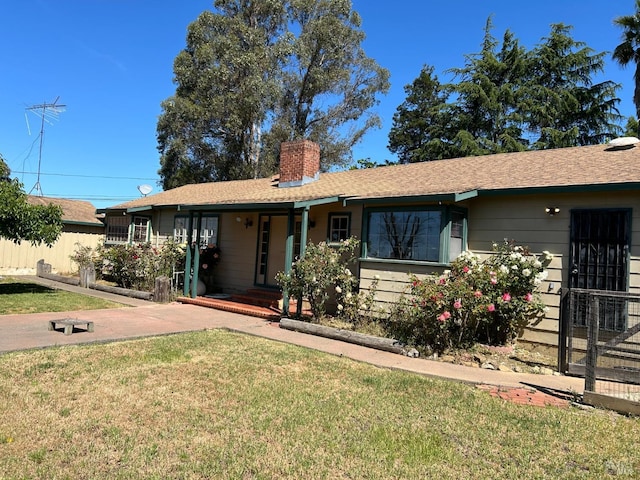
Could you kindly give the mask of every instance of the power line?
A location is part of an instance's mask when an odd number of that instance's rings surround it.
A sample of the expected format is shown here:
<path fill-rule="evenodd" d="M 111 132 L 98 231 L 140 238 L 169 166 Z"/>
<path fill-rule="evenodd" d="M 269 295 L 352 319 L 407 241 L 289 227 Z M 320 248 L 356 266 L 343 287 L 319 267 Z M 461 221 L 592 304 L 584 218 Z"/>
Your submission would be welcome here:
<path fill-rule="evenodd" d="M 88 200 L 111 201 L 117 201 L 124 200 L 126 201 L 134 199 L 138 197 L 132 196 L 111 196 L 89 195 L 71 195 L 51 194 L 47 194 L 47 197 L 54 198 L 84 200 Z"/>
<path fill-rule="evenodd" d="M 160 178 L 138 177 L 125 177 L 109 176 L 89 175 L 73 174 L 51 173 L 40 173 L 40 176 L 55 176 L 66 177 L 89 178 L 107 179 L 126 180 L 143 180 L 158 181 Z M 38 172 L 22 171 L 13 171 L 13 173 L 20 174 L 31 174 L 36 175 Z"/>

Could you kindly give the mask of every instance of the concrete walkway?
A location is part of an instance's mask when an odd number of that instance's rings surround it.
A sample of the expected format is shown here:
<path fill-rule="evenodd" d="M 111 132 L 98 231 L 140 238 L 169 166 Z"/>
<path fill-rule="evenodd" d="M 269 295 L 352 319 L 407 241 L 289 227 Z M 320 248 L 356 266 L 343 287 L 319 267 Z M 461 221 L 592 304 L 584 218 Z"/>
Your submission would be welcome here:
<path fill-rule="evenodd" d="M 35 277 L 22 277 L 27 281 L 125 303 L 130 306 L 114 309 L 17 315 L 0 315 L 0 354 L 14 351 L 70 345 L 111 342 L 153 336 L 220 328 L 296 345 L 352 359 L 385 368 L 407 371 L 422 375 L 479 385 L 490 385 L 498 388 L 488 390 L 497 396 L 509 399 L 521 395 L 523 389 L 549 396 L 548 401 L 522 401 L 518 403 L 558 404 L 552 400 L 559 398 L 565 402 L 575 394 L 583 394 L 584 379 L 574 377 L 494 371 L 418 358 L 411 358 L 392 353 L 279 328 L 279 324 L 248 316 L 180 303 L 160 304 L 128 298 L 94 290 L 89 290 Z M 48 331 L 49 320 L 74 319 L 94 322 L 94 332 L 76 329 L 72 335 L 66 335 L 60 330 Z M 513 394 L 505 395 L 504 391 L 513 391 Z"/>

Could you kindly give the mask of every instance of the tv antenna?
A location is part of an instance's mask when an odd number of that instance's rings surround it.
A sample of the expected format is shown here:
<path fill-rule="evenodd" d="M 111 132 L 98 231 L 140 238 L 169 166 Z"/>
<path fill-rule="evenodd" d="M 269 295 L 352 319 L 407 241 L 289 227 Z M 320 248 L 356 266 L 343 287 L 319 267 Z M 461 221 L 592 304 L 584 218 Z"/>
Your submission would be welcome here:
<path fill-rule="evenodd" d="M 58 104 L 59 96 L 51 103 L 44 103 L 27 107 L 26 110 L 31 112 L 40 117 L 41 121 L 41 127 L 39 137 L 39 151 L 38 162 L 37 179 L 36 183 L 29 192 L 30 195 L 35 190 L 37 195 L 43 196 L 40 182 L 41 164 L 45 122 L 52 125 L 54 120 L 57 120 L 59 114 L 65 111 L 66 105 Z M 25 117 L 29 134 L 31 135 L 27 113 L 25 111 Z"/>

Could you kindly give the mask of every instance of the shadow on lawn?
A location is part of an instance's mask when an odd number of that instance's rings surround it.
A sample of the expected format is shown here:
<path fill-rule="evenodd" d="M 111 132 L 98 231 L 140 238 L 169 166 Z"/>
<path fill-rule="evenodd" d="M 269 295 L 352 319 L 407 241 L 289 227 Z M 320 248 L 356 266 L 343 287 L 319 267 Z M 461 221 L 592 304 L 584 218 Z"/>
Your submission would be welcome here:
<path fill-rule="evenodd" d="M 37 284 L 25 282 L 18 282 L 14 283 L 0 283 L 0 295 L 7 294 L 41 294 L 54 293 L 55 290 L 45 286 Z"/>

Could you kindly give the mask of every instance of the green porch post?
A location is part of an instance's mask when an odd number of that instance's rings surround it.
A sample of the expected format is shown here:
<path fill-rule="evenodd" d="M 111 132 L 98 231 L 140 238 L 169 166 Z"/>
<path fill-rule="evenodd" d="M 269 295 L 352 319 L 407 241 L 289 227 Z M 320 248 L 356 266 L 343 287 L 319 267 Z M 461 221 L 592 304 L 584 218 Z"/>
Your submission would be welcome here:
<path fill-rule="evenodd" d="M 197 292 L 198 282 L 200 255 L 200 233 L 202 214 L 200 211 L 197 218 L 196 235 L 196 240 L 194 248 L 193 263 L 193 278 L 191 286 L 191 298 L 197 298 Z"/>
<path fill-rule="evenodd" d="M 187 227 L 187 246 L 185 262 L 185 276 L 183 289 L 183 293 L 185 297 L 189 295 L 190 291 L 191 278 L 192 264 L 192 249 L 193 216 L 193 212 L 190 213 L 189 221 Z"/>
<path fill-rule="evenodd" d="M 284 270 L 285 274 L 289 274 L 291 271 L 293 262 L 295 225 L 295 213 L 294 209 L 289 209 L 288 216 L 287 235 L 285 245 L 285 261 Z M 283 312 L 287 317 L 289 314 L 289 293 L 285 288 L 283 291 Z"/>
<path fill-rule="evenodd" d="M 300 258 L 303 258 L 305 254 L 308 235 L 309 215 L 309 207 L 305 207 L 302 213 L 301 227 L 300 250 Z M 302 312 L 302 306 L 303 300 L 301 295 L 297 300 L 296 313 L 296 317 L 300 319 Z"/>

